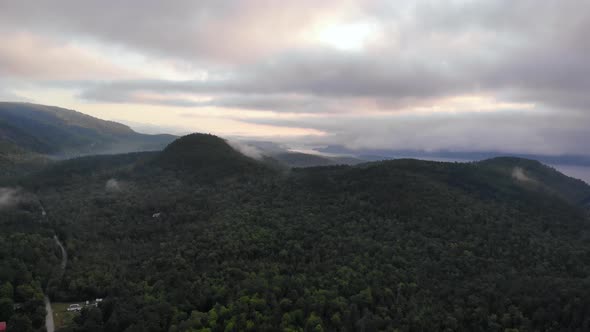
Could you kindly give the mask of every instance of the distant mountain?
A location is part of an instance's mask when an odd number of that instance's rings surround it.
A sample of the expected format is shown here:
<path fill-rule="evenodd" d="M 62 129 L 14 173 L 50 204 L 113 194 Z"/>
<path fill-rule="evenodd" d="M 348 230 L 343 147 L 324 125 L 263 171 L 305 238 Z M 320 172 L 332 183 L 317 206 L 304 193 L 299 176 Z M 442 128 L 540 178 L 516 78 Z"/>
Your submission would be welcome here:
<path fill-rule="evenodd" d="M 36 153 L 60 158 L 96 154 L 119 153 L 137 151 L 160 150 L 176 138 L 171 135 L 148 135 L 137 133 L 127 126 L 116 122 L 101 120 L 75 111 L 57 107 L 25 103 L 16 103 L 0 102 L 0 140 L 9 143 L 22 149 Z"/>
<path fill-rule="evenodd" d="M 557 156 L 521 153 L 510 153 L 499 151 L 469 151 L 465 152 L 441 150 L 437 151 L 407 150 L 379 149 L 350 149 L 344 146 L 338 145 L 330 145 L 325 147 L 317 148 L 317 151 L 323 153 L 347 155 L 353 156 L 357 158 L 369 161 L 404 158 L 410 158 L 448 161 L 452 160 L 473 161 L 489 159 L 502 156 L 506 156 L 536 160 L 550 164 L 584 166 L 590 166 L 590 156 L 580 155 L 561 155 Z"/>

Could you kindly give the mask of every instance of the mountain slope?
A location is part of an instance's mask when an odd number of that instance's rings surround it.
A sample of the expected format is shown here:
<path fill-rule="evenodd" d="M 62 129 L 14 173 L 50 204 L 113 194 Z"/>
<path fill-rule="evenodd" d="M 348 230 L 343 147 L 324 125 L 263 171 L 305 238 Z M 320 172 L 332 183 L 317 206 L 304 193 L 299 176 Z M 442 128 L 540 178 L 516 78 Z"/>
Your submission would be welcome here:
<path fill-rule="evenodd" d="M 555 194 L 574 204 L 584 204 L 590 201 L 590 187 L 584 181 L 569 177 L 561 173 L 552 167 L 545 165 L 538 161 L 512 157 L 500 157 L 478 162 L 477 164 L 482 167 L 499 173 L 504 175 L 508 175 L 522 185 L 535 189 L 542 190 Z"/>
<path fill-rule="evenodd" d="M 24 103 L 14 103 L 0 102 L 0 140 L 9 142 L 24 149 L 43 154 L 61 157 L 67 157 L 91 154 L 116 153 L 147 150 L 159 150 L 175 138 L 170 135 L 147 135 L 136 133 L 127 126 L 114 122 L 101 120 L 75 111 L 56 107 Z"/>

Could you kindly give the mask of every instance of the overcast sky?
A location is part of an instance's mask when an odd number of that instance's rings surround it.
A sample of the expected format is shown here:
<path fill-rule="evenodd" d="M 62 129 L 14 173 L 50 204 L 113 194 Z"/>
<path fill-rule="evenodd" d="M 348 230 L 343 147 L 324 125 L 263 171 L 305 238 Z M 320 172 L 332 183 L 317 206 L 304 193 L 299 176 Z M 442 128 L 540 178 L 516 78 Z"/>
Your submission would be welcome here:
<path fill-rule="evenodd" d="M 590 2 L 562 0 L 418 1 L 358 1 L 334 0 L 262 1 L 187 0 L 167 1 L 139 0 L 107 1 L 53 0 L 0 0 L 0 99 L 42 103 L 70 108 L 99 117 L 124 122 L 142 130 L 182 133 L 194 131 L 299 143 L 342 144 L 352 148 L 376 148 L 473 151 L 480 150 L 553 154 L 590 154 Z"/>

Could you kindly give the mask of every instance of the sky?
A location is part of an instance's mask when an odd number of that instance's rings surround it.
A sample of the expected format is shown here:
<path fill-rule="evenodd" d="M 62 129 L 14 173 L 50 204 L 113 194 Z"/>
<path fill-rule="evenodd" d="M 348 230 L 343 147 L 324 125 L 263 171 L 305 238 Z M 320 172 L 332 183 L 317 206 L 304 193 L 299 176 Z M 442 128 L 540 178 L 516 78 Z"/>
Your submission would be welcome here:
<path fill-rule="evenodd" d="M 69 108 L 98 117 L 125 123 L 140 131 L 177 133 L 204 132 L 227 136 L 276 141 L 294 145 L 339 144 L 351 148 L 475 151 L 499 151 L 517 153 L 590 155 L 590 37 L 590 1 L 566 0 L 445 0 L 359 0 L 237 1 L 215 0 L 124 0 L 120 1 L 74 0 L 0 0 L 0 100 L 33 102 Z"/>

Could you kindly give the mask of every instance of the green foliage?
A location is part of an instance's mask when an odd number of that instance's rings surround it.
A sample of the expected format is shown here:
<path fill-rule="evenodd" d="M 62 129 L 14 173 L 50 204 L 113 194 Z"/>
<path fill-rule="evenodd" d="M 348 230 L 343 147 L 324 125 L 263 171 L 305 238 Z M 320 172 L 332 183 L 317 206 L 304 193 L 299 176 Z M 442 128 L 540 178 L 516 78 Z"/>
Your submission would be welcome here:
<path fill-rule="evenodd" d="M 33 324 L 30 318 L 24 315 L 20 314 L 16 315 L 15 315 L 8 321 L 8 325 L 7 330 L 9 331 L 30 332 L 34 332 Z"/>
<path fill-rule="evenodd" d="M 0 286 L 0 321 L 8 321 L 9 331 L 31 331 L 43 328 L 45 315 L 43 288 L 49 280 L 52 271 L 58 260 L 54 253 L 54 244 L 51 238 L 36 234 L 13 233 L 7 236 L 0 234 Z M 11 230 L 10 224 L 2 223 L 5 230 Z"/>
<path fill-rule="evenodd" d="M 37 192 L 69 254 L 68 268 L 62 280 L 48 289 L 58 301 L 81 301 L 98 297 L 106 298 L 98 308 L 83 310 L 71 331 L 503 331 L 590 330 L 590 266 L 586 265 L 590 252 L 587 211 L 562 194 L 571 182 L 545 179 L 542 171 L 526 167 L 526 172 L 543 186 L 531 186 L 513 178 L 509 162 L 458 164 L 404 160 L 366 164 L 355 167 L 333 166 L 279 172 L 236 153 L 217 137 L 193 134 L 176 142 L 160 154 L 95 157 L 65 162 L 27 179 L 23 184 Z M 8 280 L 14 289 L 2 286 L 0 293 L 27 296 L 35 285 L 24 270 Z M 125 188 L 116 192 L 105 190 L 105 182 L 112 177 L 126 182 Z M 32 267 L 30 275 L 46 275 L 49 271 Z M 34 262 L 38 255 L 24 252 L 19 254 Z M 582 194 L 586 188 L 575 186 L 571 189 Z"/>

